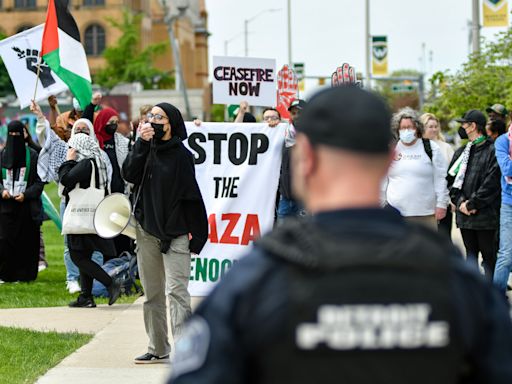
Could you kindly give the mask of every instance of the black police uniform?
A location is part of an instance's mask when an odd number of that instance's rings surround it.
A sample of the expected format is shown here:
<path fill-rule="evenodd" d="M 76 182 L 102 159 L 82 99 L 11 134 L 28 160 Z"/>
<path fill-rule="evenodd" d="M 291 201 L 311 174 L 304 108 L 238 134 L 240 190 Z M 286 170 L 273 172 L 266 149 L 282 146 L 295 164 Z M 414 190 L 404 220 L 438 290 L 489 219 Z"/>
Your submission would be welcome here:
<path fill-rule="evenodd" d="M 463 261 L 458 250 L 438 235 L 423 228 L 406 224 L 396 211 L 390 208 L 341 210 L 321 213 L 301 222 L 288 224 L 261 239 L 250 254 L 239 262 L 195 312 L 178 344 L 170 382 L 176 384 L 195 383 L 394 383 L 512 383 L 512 326 L 506 304 L 496 291 Z"/>

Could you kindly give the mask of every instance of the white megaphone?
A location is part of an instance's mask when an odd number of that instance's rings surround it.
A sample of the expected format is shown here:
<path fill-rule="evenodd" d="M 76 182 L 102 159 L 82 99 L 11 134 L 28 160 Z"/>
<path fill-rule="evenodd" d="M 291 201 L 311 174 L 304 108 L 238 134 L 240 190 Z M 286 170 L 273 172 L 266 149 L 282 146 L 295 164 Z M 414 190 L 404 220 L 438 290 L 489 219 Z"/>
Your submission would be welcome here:
<path fill-rule="evenodd" d="M 132 214 L 132 208 L 129 200 L 123 193 L 114 193 L 104 198 L 99 204 L 96 209 L 93 221 L 96 232 L 102 238 L 110 239 L 122 234 L 136 240 L 135 220 Z"/>

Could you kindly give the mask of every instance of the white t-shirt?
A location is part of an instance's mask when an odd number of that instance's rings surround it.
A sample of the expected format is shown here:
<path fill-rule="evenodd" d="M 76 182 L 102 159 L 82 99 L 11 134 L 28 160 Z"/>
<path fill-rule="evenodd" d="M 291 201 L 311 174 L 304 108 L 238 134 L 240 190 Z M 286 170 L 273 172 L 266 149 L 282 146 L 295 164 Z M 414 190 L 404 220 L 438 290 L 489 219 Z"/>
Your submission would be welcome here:
<path fill-rule="evenodd" d="M 399 210 L 402 216 L 423 216 L 434 215 L 436 207 L 446 208 L 449 201 L 446 177 L 448 165 L 436 142 L 430 141 L 433 157 L 432 162 L 426 153 L 422 140 L 418 139 L 415 144 L 408 146 L 399 141 L 395 149 L 395 156 L 388 174 L 388 181 L 384 184 L 386 201 L 392 206 Z"/>

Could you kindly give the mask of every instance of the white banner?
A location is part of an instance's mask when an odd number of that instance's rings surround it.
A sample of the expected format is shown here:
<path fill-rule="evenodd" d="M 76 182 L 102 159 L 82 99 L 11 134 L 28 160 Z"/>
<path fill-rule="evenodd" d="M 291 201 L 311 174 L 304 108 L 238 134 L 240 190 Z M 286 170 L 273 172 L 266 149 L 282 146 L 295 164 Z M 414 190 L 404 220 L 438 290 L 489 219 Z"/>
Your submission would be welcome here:
<path fill-rule="evenodd" d="M 238 104 L 242 101 L 248 101 L 250 105 L 261 106 L 276 106 L 276 63 L 275 59 L 246 58 L 240 57 L 227 57 L 213 56 L 213 102 L 216 104 Z"/>
<path fill-rule="evenodd" d="M 44 24 L 42 24 L 0 41 L 0 55 L 6 67 L 20 103 L 21 110 L 29 105 L 34 96 L 37 74 L 37 65 L 40 59 L 40 53 Z M 36 97 L 36 101 L 47 99 L 51 95 L 56 95 L 68 88 L 43 61 L 40 70 L 37 92 Z"/>
<path fill-rule="evenodd" d="M 184 143 L 196 157 L 196 176 L 209 217 L 209 239 L 199 256 L 192 258 L 189 290 L 192 296 L 206 296 L 213 287 L 240 257 L 249 251 L 254 239 L 273 228 L 275 204 L 279 178 L 285 125 L 282 124 L 273 129 L 266 124 L 204 123 L 198 128 L 192 123 L 187 123 L 188 140 Z"/>

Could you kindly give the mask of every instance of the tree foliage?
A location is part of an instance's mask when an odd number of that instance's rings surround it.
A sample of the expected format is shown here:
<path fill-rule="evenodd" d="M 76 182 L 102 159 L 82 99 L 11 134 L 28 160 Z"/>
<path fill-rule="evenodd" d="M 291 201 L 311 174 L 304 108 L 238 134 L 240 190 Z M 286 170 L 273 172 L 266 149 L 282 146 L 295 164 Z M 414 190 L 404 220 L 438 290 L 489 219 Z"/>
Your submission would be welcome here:
<path fill-rule="evenodd" d="M 123 11 L 123 18 L 120 22 L 113 19 L 108 19 L 110 24 L 121 31 L 122 35 L 115 45 L 105 49 L 103 56 L 107 63 L 106 67 L 100 70 L 94 77 L 94 82 L 103 86 L 109 88 L 121 83 L 126 83 L 139 82 L 143 85 L 144 89 L 161 88 L 169 88 L 173 86 L 174 82 L 174 77 L 168 72 L 162 71 L 154 67 L 153 62 L 154 59 L 165 52 L 168 45 L 167 42 L 152 44 L 140 51 L 140 27 L 142 18 L 142 14 L 134 14 L 128 10 Z"/>
<path fill-rule="evenodd" d="M 9 94 L 13 94 L 15 93 L 14 88 L 9 75 L 6 68 L 1 59 L 0 60 L 0 96 L 5 96 Z M 5 39 L 6 35 L 0 32 L 0 40 Z"/>
<path fill-rule="evenodd" d="M 425 110 L 434 113 L 445 122 L 460 116 L 469 109 L 478 109 L 483 111 L 489 106 L 495 103 L 500 103 L 510 107 L 512 102 L 512 29 L 498 34 L 496 42 L 483 42 L 480 53 L 470 55 L 467 62 L 463 64 L 462 69 L 454 74 L 447 72 L 437 72 L 430 80 L 431 90 Z"/>

